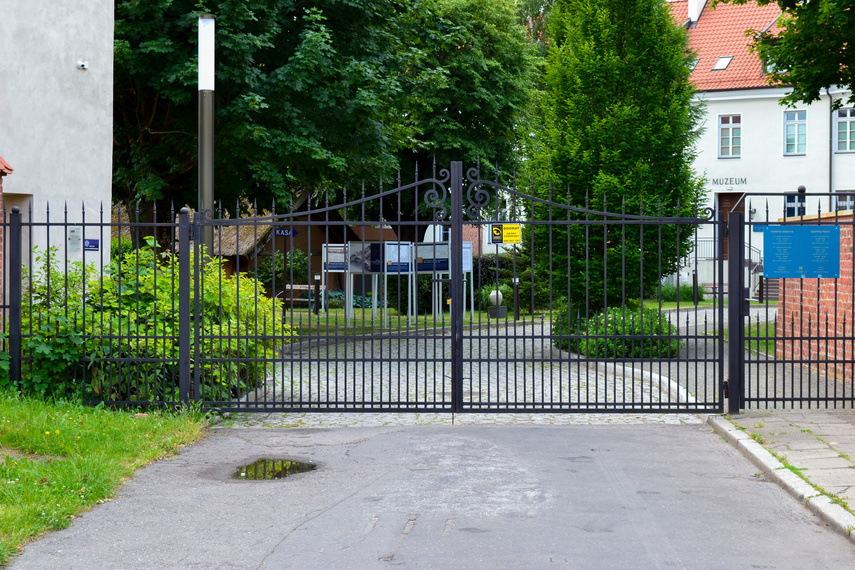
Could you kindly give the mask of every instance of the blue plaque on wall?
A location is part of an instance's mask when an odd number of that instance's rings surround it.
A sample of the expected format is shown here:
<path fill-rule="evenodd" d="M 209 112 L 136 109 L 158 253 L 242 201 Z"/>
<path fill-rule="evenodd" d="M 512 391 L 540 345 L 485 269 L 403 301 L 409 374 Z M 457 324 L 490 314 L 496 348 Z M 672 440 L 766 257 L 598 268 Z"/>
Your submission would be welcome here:
<path fill-rule="evenodd" d="M 811 226 L 781 225 L 783 226 L 765 226 L 764 231 L 764 278 L 840 278 L 840 226 L 823 225 Z"/>

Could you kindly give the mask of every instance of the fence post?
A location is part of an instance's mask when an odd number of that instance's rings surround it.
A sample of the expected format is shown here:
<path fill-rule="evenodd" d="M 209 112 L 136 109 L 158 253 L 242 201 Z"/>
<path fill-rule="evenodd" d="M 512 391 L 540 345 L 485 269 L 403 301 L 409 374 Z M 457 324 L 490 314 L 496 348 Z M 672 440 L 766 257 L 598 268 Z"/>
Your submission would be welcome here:
<path fill-rule="evenodd" d="M 185 207 L 180 210 L 179 219 L 179 287 L 178 299 L 179 305 L 179 398 L 182 406 L 188 405 L 190 401 L 191 352 L 190 331 L 191 326 L 190 297 L 191 282 L 190 273 L 191 257 L 190 234 L 190 222 L 189 209 Z"/>
<path fill-rule="evenodd" d="M 12 385 L 19 386 L 21 379 L 21 351 L 22 317 L 22 226 L 20 209 L 15 205 L 11 211 L 9 222 L 9 265 L 9 344 L 10 366 L 10 378 Z"/>
<path fill-rule="evenodd" d="M 451 282 L 450 290 L 451 296 L 451 351 L 452 361 L 451 365 L 452 379 L 452 408 L 454 412 L 462 412 L 463 392 L 463 299 L 464 293 L 462 279 L 462 268 L 463 264 L 462 245 L 463 238 L 462 233 L 463 213 L 462 200 L 462 162 L 452 162 L 450 170 L 451 224 L 450 242 L 451 246 L 450 256 Z"/>
<path fill-rule="evenodd" d="M 744 293 L 744 212 L 730 212 L 727 223 L 728 231 L 728 339 L 728 378 L 729 393 L 728 414 L 738 414 L 743 406 L 744 400 L 744 376 L 745 364 L 743 299 Z"/>

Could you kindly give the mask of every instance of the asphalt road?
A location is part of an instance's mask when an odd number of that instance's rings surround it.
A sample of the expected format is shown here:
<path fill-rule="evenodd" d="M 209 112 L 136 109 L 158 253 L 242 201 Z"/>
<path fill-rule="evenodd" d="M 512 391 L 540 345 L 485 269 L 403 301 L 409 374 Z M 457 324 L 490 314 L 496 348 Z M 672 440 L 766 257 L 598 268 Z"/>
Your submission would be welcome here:
<path fill-rule="evenodd" d="M 11 568 L 310 568 L 590 568 L 855 568 L 855 549 L 775 485 L 758 476 L 757 469 L 705 425 L 560 426 L 457 426 L 323 429 L 214 429 L 209 437 L 177 457 L 142 469 L 114 501 L 99 506 L 67 528 L 28 546 Z M 275 481 L 240 481 L 229 478 L 236 467 L 261 457 L 298 459 L 317 463 L 318 470 Z"/>

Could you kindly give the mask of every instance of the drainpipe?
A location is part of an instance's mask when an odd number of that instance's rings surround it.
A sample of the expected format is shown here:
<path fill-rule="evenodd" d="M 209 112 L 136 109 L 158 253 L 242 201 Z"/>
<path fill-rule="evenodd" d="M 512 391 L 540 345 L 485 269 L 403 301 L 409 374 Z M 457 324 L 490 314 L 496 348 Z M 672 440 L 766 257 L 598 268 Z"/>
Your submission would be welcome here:
<path fill-rule="evenodd" d="M 827 87 L 826 92 L 829 98 L 829 145 L 828 168 L 828 191 L 830 195 L 833 191 L 833 167 L 834 145 L 835 138 L 834 125 L 834 118 L 833 107 L 834 99 Z M 829 203 L 828 212 L 834 211 L 833 200 L 833 196 L 829 195 Z"/>

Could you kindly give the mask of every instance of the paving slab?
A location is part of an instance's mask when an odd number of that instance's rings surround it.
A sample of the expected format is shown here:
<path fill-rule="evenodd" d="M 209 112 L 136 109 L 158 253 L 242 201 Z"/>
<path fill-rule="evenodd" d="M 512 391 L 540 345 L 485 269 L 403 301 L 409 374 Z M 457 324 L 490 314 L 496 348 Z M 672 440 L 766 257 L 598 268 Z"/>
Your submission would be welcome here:
<path fill-rule="evenodd" d="M 776 410 L 751 411 L 729 417 L 711 416 L 706 419 L 718 431 L 745 453 L 773 479 L 800 501 L 806 501 L 806 505 L 837 530 L 854 541 L 855 519 L 855 439 L 852 435 L 855 428 L 855 411 L 849 410 Z M 758 442 L 748 434 L 759 434 Z M 785 464 L 794 468 L 795 472 L 786 469 Z"/>

